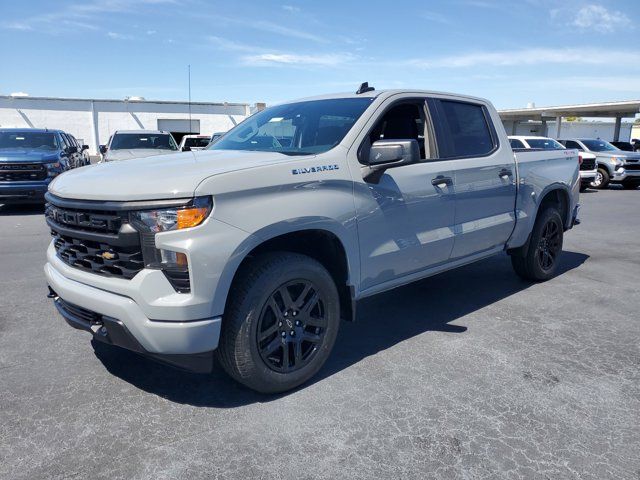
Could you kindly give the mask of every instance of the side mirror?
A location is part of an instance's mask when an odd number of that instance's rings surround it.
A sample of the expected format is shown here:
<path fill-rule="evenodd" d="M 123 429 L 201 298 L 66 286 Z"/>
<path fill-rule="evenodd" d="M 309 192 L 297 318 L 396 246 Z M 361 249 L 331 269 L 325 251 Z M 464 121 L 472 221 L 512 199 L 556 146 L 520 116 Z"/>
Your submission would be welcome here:
<path fill-rule="evenodd" d="M 78 152 L 78 150 L 77 146 L 69 146 L 68 148 L 67 146 L 66 153 L 69 154 L 74 154 Z"/>
<path fill-rule="evenodd" d="M 182 149 L 182 151 L 191 151 L 191 147 L 187 146 L 183 146 Z"/>
<path fill-rule="evenodd" d="M 101 154 L 105 154 L 107 151 L 107 146 L 105 145 L 100 145 L 99 148 L 99 150 Z"/>
<path fill-rule="evenodd" d="M 81 150 L 84 151 L 89 149 L 89 146 L 85 144 L 83 146 L 82 144 Z"/>
<path fill-rule="evenodd" d="M 373 143 L 370 148 L 368 162 L 369 168 L 368 172 L 363 176 L 364 180 L 374 183 L 378 183 L 380 178 L 386 169 L 393 168 L 420 162 L 420 149 L 417 140 L 412 139 L 410 140 L 379 140 Z"/>

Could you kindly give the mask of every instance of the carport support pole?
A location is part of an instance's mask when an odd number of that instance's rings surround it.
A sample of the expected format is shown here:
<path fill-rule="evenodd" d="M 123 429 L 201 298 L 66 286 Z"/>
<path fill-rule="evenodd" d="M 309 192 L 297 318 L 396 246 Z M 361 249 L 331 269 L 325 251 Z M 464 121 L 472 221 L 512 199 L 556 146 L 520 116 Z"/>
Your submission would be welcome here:
<path fill-rule="evenodd" d="M 542 118 L 542 136 L 547 137 L 548 135 L 548 127 L 546 118 Z"/>
<path fill-rule="evenodd" d="M 93 134 L 93 139 L 95 147 L 95 153 L 97 156 L 100 152 L 99 140 L 98 117 L 97 112 L 95 107 L 95 103 L 92 99 L 91 104 L 92 121 L 91 119 Z"/>
<path fill-rule="evenodd" d="M 620 132 L 621 128 L 621 117 L 616 117 L 615 120 L 614 136 L 613 141 L 619 141 Z"/>
<path fill-rule="evenodd" d="M 557 117 L 556 118 L 556 128 L 555 139 L 557 139 L 561 138 L 561 128 L 562 118 L 563 117 L 559 116 Z"/>

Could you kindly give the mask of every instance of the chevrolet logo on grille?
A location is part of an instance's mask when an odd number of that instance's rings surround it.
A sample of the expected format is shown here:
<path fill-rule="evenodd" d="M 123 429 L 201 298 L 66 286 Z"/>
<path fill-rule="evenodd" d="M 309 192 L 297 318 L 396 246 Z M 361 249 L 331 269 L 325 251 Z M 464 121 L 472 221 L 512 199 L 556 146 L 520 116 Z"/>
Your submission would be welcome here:
<path fill-rule="evenodd" d="M 97 254 L 102 258 L 108 260 L 112 260 L 116 258 L 117 256 L 117 254 L 112 252 L 104 252 Z"/>

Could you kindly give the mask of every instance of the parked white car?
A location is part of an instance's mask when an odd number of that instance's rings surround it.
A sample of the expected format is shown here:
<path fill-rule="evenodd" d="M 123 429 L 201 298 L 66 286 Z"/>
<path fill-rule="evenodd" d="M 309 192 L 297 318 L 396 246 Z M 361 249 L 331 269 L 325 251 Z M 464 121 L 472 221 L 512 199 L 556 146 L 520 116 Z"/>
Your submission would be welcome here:
<path fill-rule="evenodd" d="M 509 136 L 510 144 L 513 149 L 523 148 L 528 149 L 541 149 L 548 150 L 565 149 L 566 147 L 552 138 L 536 136 Z M 580 191 L 585 191 L 596 178 L 598 172 L 597 169 L 596 155 L 583 151 L 579 151 L 580 171 L 581 186 Z"/>
<path fill-rule="evenodd" d="M 100 150 L 102 157 L 102 162 L 125 160 L 135 158 L 141 158 L 178 152 L 178 147 L 173 137 L 169 132 L 156 130 L 122 130 L 114 132 L 107 145 L 101 145 Z"/>
<path fill-rule="evenodd" d="M 210 142 L 210 136 L 206 135 L 185 135 L 182 139 L 179 146 L 179 151 L 192 151 L 203 150 Z"/>

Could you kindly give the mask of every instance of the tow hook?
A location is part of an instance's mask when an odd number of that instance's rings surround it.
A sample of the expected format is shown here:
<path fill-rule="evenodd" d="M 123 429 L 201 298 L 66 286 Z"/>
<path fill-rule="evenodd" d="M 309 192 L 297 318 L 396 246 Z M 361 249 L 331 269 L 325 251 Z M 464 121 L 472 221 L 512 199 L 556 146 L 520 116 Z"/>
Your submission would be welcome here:
<path fill-rule="evenodd" d="M 48 289 L 49 291 L 47 295 L 47 298 L 52 299 L 57 299 L 58 297 L 58 296 L 54 290 L 49 286 L 48 285 Z"/>

